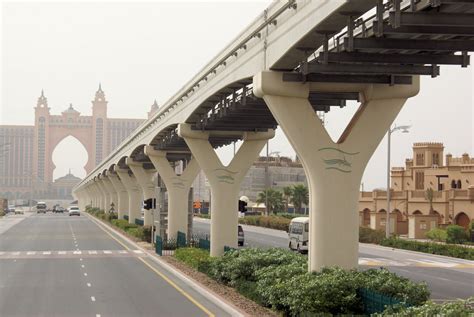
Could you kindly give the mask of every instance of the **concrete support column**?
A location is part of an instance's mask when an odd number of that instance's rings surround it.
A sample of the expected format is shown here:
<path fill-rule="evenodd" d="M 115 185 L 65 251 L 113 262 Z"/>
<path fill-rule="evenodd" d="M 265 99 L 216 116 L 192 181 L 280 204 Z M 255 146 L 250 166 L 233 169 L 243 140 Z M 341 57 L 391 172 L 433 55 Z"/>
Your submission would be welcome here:
<path fill-rule="evenodd" d="M 107 175 L 113 186 L 117 194 L 117 200 L 116 209 L 118 217 L 118 219 L 123 219 L 124 214 L 128 214 L 129 204 L 129 198 L 127 190 L 121 181 L 118 175 L 113 173 L 108 172 Z"/>
<path fill-rule="evenodd" d="M 165 184 L 168 192 L 168 238 L 176 238 L 178 230 L 184 233 L 188 232 L 188 196 L 190 188 L 200 169 L 196 160 L 192 159 L 188 162 L 186 167 L 181 175 L 177 175 L 166 157 L 166 152 L 154 150 L 153 146 L 145 146 L 145 153 L 149 158 L 155 167 Z"/>
<path fill-rule="evenodd" d="M 136 162 L 130 158 L 126 158 L 126 163 L 132 171 L 135 176 L 143 194 L 144 200 L 149 199 L 156 199 L 156 195 L 155 190 L 156 185 L 154 184 L 153 179 L 156 172 L 155 170 L 147 170 L 144 168 L 142 163 Z M 144 226 L 153 226 L 152 212 L 151 210 L 144 210 Z"/>
<path fill-rule="evenodd" d="M 190 124 L 180 124 L 178 127 L 178 134 L 185 140 L 193 155 L 204 172 L 209 181 L 211 188 L 211 256 L 221 256 L 224 252 L 224 246 L 237 248 L 238 234 L 237 236 L 238 218 L 237 208 L 238 206 L 238 196 L 241 183 L 251 165 L 252 165 L 267 141 L 274 136 L 274 131 L 270 130 L 267 132 L 243 132 L 243 143 L 234 157 L 229 166 L 224 166 L 221 162 L 210 143 L 208 139 L 210 134 L 207 132 L 191 130 Z"/>
<path fill-rule="evenodd" d="M 129 207 L 128 208 L 129 223 L 134 223 L 136 218 L 140 219 L 141 217 L 142 195 L 137 181 L 135 176 L 129 174 L 129 171 L 126 169 L 122 169 L 115 166 L 115 171 L 119 176 L 122 183 L 127 190 L 128 194 Z"/>
<path fill-rule="evenodd" d="M 104 209 L 105 203 L 105 194 L 102 190 L 98 183 L 99 180 L 96 176 L 94 179 L 94 186 L 96 193 L 97 191 L 98 208 L 102 210 L 106 210 Z"/>
<path fill-rule="evenodd" d="M 101 174 L 98 178 L 98 185 L 103 194 L 104 200 L 103 209 L 105 213 L 108 213 L 110 208 L 110 195 L 107 189 L 103 179 L 104 176 L 102 175 Z"/>
<path fill-rule="evenodd" d="M 89 203 L 91 207 L 94 207 L 95 203 L 95 198 L 91 191 L 91 190 L 90 186 L 91 187 L 89 183 L 88 182 L 85 186 L 85 189 L 88 195 L 88 205 Z"/>
<path fill-rule="evenodd" d="M 310 195 L 310 211 L 309 270 L 318 272 L 322 267 L 337 266 L 347 269 L 357 268 L 358 263 L 358 199 L 360 183 L 364 170 L 370 158 L 407 99 L 419 92 L 419 77 L 413 77 L 413 84 L 392 86 L 386 85 L 363 84 L 311 83 L 291 83 L 282 81 L 282 73 L 268 71 L 257 74 L 254 78 L 254 95 L 263 98 L 275 118 L 291 143 L 303 165 L 308 179 Z M 332 140 L 308 100 L 309 91 L 328 93 L 358 92 L 361 100 L 360 107 L 337 142 Z"/>
<path fill-rule="evenodd" d="M 114 204 L 114 209 L 116 212 L 117 204 L 117 193 L 107 174 L 108 172 L 106 171 L 105 173 L 101 178 L 105 188 L 109 195 L 109 205 L 107 211 L 109 212 L 111 207 L 112 201 Z"/>

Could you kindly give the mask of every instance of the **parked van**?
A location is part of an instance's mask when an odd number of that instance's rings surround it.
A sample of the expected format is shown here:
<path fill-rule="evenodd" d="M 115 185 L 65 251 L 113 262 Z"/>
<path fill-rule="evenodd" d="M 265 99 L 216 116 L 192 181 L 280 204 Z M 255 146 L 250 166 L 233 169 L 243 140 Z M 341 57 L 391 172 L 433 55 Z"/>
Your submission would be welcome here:
<path fill-rule="evenodd" d="M 309 217 L 296 217 L 291 220 L 288 233 L 289 239 L 289 248 L 292 250 L 296 250 L 301 253 L 308 251 L 309 231 Z"/>

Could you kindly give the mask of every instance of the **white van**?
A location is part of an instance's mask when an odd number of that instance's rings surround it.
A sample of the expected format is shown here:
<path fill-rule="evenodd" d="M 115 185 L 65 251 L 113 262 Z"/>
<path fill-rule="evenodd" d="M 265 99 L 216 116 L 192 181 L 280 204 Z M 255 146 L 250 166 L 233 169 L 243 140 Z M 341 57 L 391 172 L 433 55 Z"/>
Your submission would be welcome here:
<path fill-rule="evenodd" d="M 296 250 L 301 253 L 308 251 L 309 231 L 309 217 L 296 217 L 291 220 L 288 233 L 289 239 L 289 248 L 292 250 Z"/>

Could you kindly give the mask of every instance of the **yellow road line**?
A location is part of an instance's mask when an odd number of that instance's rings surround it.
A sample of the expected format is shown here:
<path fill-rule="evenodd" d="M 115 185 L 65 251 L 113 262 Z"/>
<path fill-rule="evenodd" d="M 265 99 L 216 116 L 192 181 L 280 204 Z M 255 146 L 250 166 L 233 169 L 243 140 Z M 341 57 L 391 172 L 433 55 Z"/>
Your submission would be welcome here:
<path fill-rule="evenodd" d="M 136 258 L 139 260 L 168 283 L 172 286 L 179 292 L 210 317 L 214 317 L 214 314 L 212 313 L 196 300 L 190 295 L 177 285 L 171 280 L 166 276 L 148 263 L 145 260 L 141 258 Z M 96 222 L 100 228 L 112 238 L 125 248 L 130 251 L 131 249 L 126 245 L 115 237 L 109 232 L 103 228 L 104 225 L 97 222 Z M 95 221 L 97 220 L 93 219 L 95 223 Z"/>

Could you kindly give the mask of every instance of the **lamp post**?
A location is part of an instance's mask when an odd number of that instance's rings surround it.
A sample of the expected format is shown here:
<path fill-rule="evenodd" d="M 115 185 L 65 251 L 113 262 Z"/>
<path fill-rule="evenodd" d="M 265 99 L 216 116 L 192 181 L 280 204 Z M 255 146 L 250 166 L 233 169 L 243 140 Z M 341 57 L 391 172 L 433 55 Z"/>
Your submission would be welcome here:
<path fill-rule="evenodd" d="M 407 125 L 397 126 L 395 124 L 393 128 L 389 127 L 387 135 L 388 141 L 388 146 L 387 169 L 387 206 L 385 228 L 386 226 L 386 238 L 390 238 L 390 201 L 391 197 L 390 186 L 390 179 L 391 161 L 390 163 L 391 157 L 391 135 L 392 133 L 397 131 L 402 130 L 402 133 L 408 133 L 411 126 Z"/>

